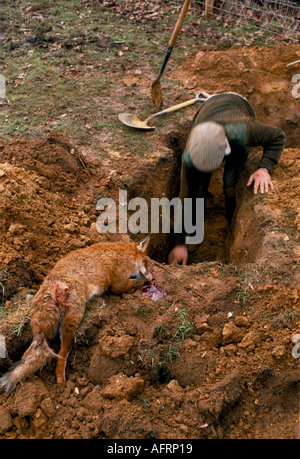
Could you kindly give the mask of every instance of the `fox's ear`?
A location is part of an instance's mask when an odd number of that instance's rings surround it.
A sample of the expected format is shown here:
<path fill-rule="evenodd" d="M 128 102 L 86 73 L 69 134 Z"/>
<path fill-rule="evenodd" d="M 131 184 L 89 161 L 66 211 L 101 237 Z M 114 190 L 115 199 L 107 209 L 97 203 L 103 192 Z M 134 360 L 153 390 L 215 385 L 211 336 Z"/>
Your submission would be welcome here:
<path fill-rule="evenodd" d="M 150 237 L 149 235 L 144 238 L 138 243 L 138 247 L 141 252 L 146 252 L 147 249 L 150 241 Z"/>

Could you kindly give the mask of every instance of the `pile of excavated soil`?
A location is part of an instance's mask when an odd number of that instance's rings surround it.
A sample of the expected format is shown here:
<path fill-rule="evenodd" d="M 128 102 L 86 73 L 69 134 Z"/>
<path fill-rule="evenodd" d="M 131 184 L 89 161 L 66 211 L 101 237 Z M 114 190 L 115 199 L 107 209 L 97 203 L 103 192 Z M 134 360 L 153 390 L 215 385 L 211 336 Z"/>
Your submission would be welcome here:
<path fill-rule="evenodd" d="M 252 106 L 258 119 L 271 125 L 278 126 L 285 132 L 287 140 L 286 147 L 300 147 L 300 142 L 298 132 L 300 117 L 299 99 L 292 96 L 298 93 L 293 76 L 299 72 L 299 65 L 289 66 L 287 65 L 300 59 L 299 45 L 277 45 L 273 46 L 255 47 L 242 49 L 233 47 L 225 51 L 200 51 L 190 58 L 186 60 L 182 66 L 172 72 L 173 77 L 180 81 L 189 89 L 204 90 L 211 94 L 231 91 L 239 93 L 248 99 Z"/>
<path fill-rule="evenodd" d="M 274 191 L 265 196 L 256 195 L 245 186 L 249 173 L 256 167 L 260 153 L 254 152 L 243 170 L 238 186 L 239 203 L 232 228 L 225 228 L 219 173 L 213 177 L 204 247 L 192 253 L 189 266 L 169 266 L 158 262 L 154 263 L 156 281 L 168 295 L 156 302 L 139 290 L 121 295 L 106 294 L 89 302 L 85 316 L 75 337 L 75 344 L 68 358 L 65 389 L 56 386 L 54 361 L 11 393 L 0 392 L 0 438 L 133 438 L 186 439 L 203 438 L 297 438 L 299 426 L 299 349 L 295 340 L 300 328 L 299 300 L 299 193 L 300 151 L 290 129 L 290 142 L 273 174 Z M 173 197 L 178 190 L 179 165 L 178 152 L 188 133 L 178 126 L 162 139 L 156 139 L 156 153 L 140 160 L 138 171 L 132 161 L 121 160 L 114 164 L 113 171 L 80 155 L 76 148 L 63 136 L 53 133 L 43 140 L 17 140 L 1 145 L 0 174 L 0 251 L 2 298 L 0 332 L 6 339 L 7 358 L 0 358 L 1 376 L 23 353 L 32 341 L 28 315 L 31 300 L 42 279 L 60 257 L 72 250 L 102 240 L 115 240 L 122 235 L 100 235 L 95 227 L 97 217 L 96 202 L 101 197 L 118 198 L 118 191 L 124 188 L 122 174 L 133 177 L 126 185 L 129 197 Z M 216 52 L 207 53 L 204 62 L 214 62 L 207 71 L 205 89 L 226 89 L 240 92 L 254 83 L 254 71 L 251 66 L 257 65 L 257 76 L 267 58 L 265 49 L 232 50 L 220 54 L 229 68 L 232 56 L 244 65 L 243 78 L 249 85 L 224 88 L 218 77 L 220 62 L 216 65 Z M 163 262 L 171 245 L 166 235 L 153 235 L 150 256 Z M 184 66 L 178 74 L 182 79 L 198 77 L 203 70 L 202 56 L 196 67 Z M 279 108 L 275 105 L 278 124 L 283 127 L 287 105 L 296 102 L 284 97 Z M 258 77 L 250 97 L 257 95 L 261 101 L 257 108 L 272 107 L 270 99 L 265 104 Z M 292 61 L 297 53 L 285 47 L 280 61 Z M 55 337 L 51 345 L 56 352 L 59 348 L 59 340 Z M 269 51 L 269 63 L 275 55 L 274 49 Z"/>
<path fill-rule="evenodd" d="M 96 218 L 96 209 L 94 203 L 94 196 L 88 181 L 88 176 L 80 162 L 77 152 L 65 138 L 58 134 L 50 134 L 47 139 L 36 141 L 17 140 L 1 146 L 0 184 L 1 190 L 1 219 L 0 242 L 1 266 L 1 282 L 4 287 L 2 295 L 5 299 L 22 287 L 30 286 L 35 281 L 40 281 L 58 258 L 71 250 L 82 247 L 95 241 L 96 233 L 91 232 L 91 224 Z"/>

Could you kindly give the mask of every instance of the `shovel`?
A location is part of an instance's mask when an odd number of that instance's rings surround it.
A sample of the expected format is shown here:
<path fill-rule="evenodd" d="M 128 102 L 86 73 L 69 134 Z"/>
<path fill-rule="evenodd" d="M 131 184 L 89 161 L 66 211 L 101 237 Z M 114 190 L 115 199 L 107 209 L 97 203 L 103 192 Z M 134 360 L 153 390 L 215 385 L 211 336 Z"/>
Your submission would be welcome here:
<path fill-rule="evenodd" d="M 192 105 L 198 102 L 205 102 L 209 96 L 208 94 L 203 91 L 198 93 L 195 98 L 182 103 L 170 107 L 166 109 L 156 113 L 149 116 L 146 120 L 142 121 L 134 114 L 124 113 L 117 115 L 122 123 L 128 126 L 139 129 L 155 129 L 155 126 L 149 126 L 148 123 L 154 119 L 158 117 L 178 110 Z"/>
<path fill-rule="evenodd" d="M 191 0 L 185 0 L 184 4 L 182 8 L 181 12 L 176 24 L 165 55 L 160 71 L 158 76 L 151 86 L 151 97 L 154 104 L 157 110 L 159 110 L 161 106 L 162 102 L 162 92 L 160 83 L 160 79 L 170 56 L 180 31 L 185 17 L 190 4 Z"/>

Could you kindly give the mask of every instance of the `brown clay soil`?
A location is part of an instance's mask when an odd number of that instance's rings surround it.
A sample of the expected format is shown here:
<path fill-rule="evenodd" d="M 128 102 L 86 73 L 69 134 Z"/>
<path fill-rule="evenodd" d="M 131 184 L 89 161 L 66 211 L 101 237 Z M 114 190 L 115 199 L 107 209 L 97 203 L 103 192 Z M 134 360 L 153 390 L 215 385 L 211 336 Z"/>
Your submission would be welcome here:
<path fill-rule="evenodd" d="M 156 302 L 139 291 L 122 295 L 107 294 L 90 302 L 68 359 L 66 388 L 55 386 L 55 361 L 10 393 L 0 393 L 0 438 L 98 438 L 115 439 L 274 438 L 297 439 L 299 426 L 299 356 L 292 340 L 299 331 L 299 271 L 300 185 L 299 102 L 291 96 L 291 70 L 285 65 L 299 58 L 299 48 L 280 46 L 199 52 L 172 75 L 186 88 L 202 88 L 209 92 L 236 91 L 247 97 L 261 120 L 280 126 L 286 132 L 287 146 L 273 175 L 275 190 L 265 196 L 256 196 L 245 186 L 248 176 L 256 167 L 261 151 L 257 148 L 251 154 L 238 182 L 238 207 L 231 229 L 226 224 L 220 171 L 213 177 L 206 218 L 205 239 L 201 246 L 192 250 L 188 267 L 170 266 L 164 263 L 171 243 L 165 235 L 153 235 L 150 255 L 155 261 L 155 279 L 168 296 Z M 64 135 L 53 132 L 43 139 L 15 140 L 1 146 L 0 182 L 1 202 L 0 243 L 2 300 L 5 316 L 0 331 L 6 338 L 7 358 L 0 360 L 1 375 L 19 358 L 31 342 L 30 324 L 27 317 L 31 299 L 45 275 L 59 258 L 70 251 L 99 241 L 119 239 L 121 235 L 99 235 L 95 225 L 97 217 L 96 202 L 102 195 L 118 199 L 118 190 L 123 188 L 122 173 L 135 178 L 127 182 L 128 198 L 175 196 L 178 190 L 180 157 L 195 107 L 186 111 L 182 122 L 176 125 L 171 120 L 162 136 L 151 137 L 157 153 L 140 158 L 139 169 L 127 158 L 118 158 L 113 165 L 95 164 L 95 158 L 84 156 Z M 53 339 L 53 349 L 58 350 L 59 340 Z M 136 91 L 146 88 L 137 82 Z"/>

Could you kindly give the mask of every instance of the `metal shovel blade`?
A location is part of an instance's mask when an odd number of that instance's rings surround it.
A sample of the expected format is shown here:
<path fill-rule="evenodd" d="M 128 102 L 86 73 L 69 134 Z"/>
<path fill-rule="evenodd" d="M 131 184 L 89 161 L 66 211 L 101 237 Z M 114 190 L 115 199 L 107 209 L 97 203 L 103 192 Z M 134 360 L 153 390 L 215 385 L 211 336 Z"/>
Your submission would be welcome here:
<path fill-rule="evenodd" d="M 195 98 L 173 106 L 151 115 L 146 119 L 142 122 L 135 114 L 123 113 L 118 115 L 119 119 L 122 123 L 126 125 L 134 128 L 150 130 L 156 128 L 153 126 L 149 126 L 149 122 L 161 116 L 195 104 L 197 102 L 205 102 L 209 96 L 206 92 L 202 91 L 197 94 Z"/>
<path fill-rule="evenodd" d="M 123 113 L 118 115 L 119 118 L 122 123 L 130 127 L 141 129 L 146 129 L 150 130 L 155 128 L 154 126 L 150 126 L 147 124 L 147 120 L 143 121 L 140 120 L 135 114 Z"/>
<path fill-rule="evenodd" d="M 160 77 L 159 77 L 152 83 L 151 88 L 151 97 L 154 104 L 157 110 L 160 110 L 162 103 L 162 92 L 160 80 Z"/>

